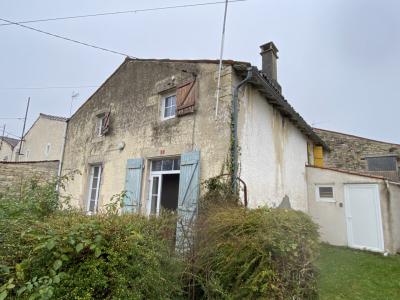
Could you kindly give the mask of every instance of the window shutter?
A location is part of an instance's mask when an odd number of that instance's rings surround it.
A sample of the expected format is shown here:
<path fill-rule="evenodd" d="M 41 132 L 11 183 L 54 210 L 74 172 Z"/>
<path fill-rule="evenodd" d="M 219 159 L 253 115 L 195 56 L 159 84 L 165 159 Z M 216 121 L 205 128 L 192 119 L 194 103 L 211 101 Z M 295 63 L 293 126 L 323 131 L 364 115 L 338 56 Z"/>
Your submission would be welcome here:
<path fill-rule="evenodd" d="M 182 154 L 181 159 L 178 204 L 178 216 L 176 236 L 176 249 L 181 252 L 187 252 L 190 248 L 192 241 L 192 234 L 191 229 L 197 214 L 199 193 L 200 177 L 200 151 L 195 151 Z"/>
<path fill-rule="evenodd" d="M 103 121 L 103 124 L 101 129 L 101 133 L 102 135 L 106 135 L 108 133 L 110 125 L 110 116 L 111 112 L 106 112 L 108 113 L 105 113 Z"/>
<path fill-rule="evenodd" d="M 143 158 L 137 159 L 129 159 L 127 162 L 126 173 L 125 188 L 126 194 L 124 200 L 123 213 L 134 213 L 139 212 L 141 192 L 142 180 Z"/>
<path fill-rule="evenodd" d="M 177 87 L 176 100 L 177 112 L 177 116 L 182 116 L 194 112 L 194 110 L 196 99 L 196 78 L 193 79 L 193 80 L 180 85 Z"/>

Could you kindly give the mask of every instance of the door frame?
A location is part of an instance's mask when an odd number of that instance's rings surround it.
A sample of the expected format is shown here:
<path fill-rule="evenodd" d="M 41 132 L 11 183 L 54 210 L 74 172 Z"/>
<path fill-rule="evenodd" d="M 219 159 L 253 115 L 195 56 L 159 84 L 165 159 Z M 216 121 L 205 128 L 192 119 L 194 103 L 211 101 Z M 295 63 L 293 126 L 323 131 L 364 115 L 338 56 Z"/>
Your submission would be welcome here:
<path fill-rule="evenodd" d="M 176 174 L 180 175 L 180 170 L 170 170 L 168 171 L 150 171 L 149 178 L 149 190 L 147 204 L 147 215 L 150 216 L 151 214 L 152 195 L 153 185 L 153 178 L 158 176 L 159 180 L 159 187 L 157 200 L 156 209 L 156 216 L 159 216 L 159 214 L 161 206 L 162 184 L 163 180 L 163 175 L 170 174 Z M 151 166 L 153 162 L 153 160 L 151 160 L 150 165 L 150 170 L 151 170 Z M 169 159 L 169 157 L 165 157 L 167 158 L 162 158 L 165 159 Z"/>
<path fill-rule="evenodd" d="M 345 216 L 346 223 L 347 233 L 348 246 L 354 248 L 360 249 L 364 249 L 377 252 L 384 252 L 384 245 L 383 224 L 382 220 L 380 200 L 379 189 L 379 184 L 365 184 L 359 183 L 361 184 L 344 184 Z M 375 215 L 378 228 L 377 227 L 378 233 L 378 240 L 379 248 L 369 247 L 354 244 L 353 234 L 353 230 L 351 220 L 352 218 L 350 209 L 350 205 L 349 192 L 352 187 L 360 187 L 373 188 L 374 195 L 375 209 Z"/>

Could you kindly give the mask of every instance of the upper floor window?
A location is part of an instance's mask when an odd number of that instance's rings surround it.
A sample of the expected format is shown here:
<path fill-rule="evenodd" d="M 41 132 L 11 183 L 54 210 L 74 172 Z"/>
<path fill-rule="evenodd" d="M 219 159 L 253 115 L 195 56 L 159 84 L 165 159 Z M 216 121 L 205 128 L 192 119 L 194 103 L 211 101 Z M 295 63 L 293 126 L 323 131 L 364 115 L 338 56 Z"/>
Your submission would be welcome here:
<path fill-rule="evenodd" d="M 104 113 L 97 115 L 97 121 L 96 130 L 97 136 L 102 136 L 106 135 L 109 130 L 110 118 L 110 112 L 106 112 L 108 113 Z"/>
<path fill-rule="evenodd" d="M 162 120 L 166 120 L 172 118 L 174 118 L 176 115 L 176 95 L 169 95 L 171 96 L 164 97 L 162 101 Z"/>
<path fill-rule="evenodd" d="M 45 147 L 45 156 L 47 157 L 50 153 L 51 148 L 51 144 L 49 142 Z"/>
<path fill-rule="evenodd" d="M 366 157 L 368 171 L 397 171 L 398 166 L 397 165 L 397 156 L 395 155 L 388 155 L 386 156 L 377 156 L 373 157 L 373 156 Z"/>

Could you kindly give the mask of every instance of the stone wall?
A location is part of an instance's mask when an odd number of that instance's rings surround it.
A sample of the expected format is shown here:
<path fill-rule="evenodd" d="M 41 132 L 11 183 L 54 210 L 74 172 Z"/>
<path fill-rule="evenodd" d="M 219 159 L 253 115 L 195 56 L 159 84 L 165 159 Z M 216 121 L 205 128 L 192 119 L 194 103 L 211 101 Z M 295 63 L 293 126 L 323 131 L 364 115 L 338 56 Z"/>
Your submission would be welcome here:
<path fill-rule="evenodd" d="M 38 177 L 44 180 L 49 180 L 57 175 L 59 163 L 59 161 L 44 161 L 40 162 L 0 162 L 0 194 L 7 192 L 11 187 L 18 187 L 23 181 L 33 177 Z"/>
<path fill-rule="evenodd" d="M 313 129 L 328 145 L 331 151 L 326 153 L 324 157 L 325 162 L 324 165 L 328 167 L 361 172 L 367 172 L 367 163 L 365 159 L 366 156 L 395 154 L 400 157 L 400 145 L 384 142 L 369 139 L 346 134 L 320 129 Z M 374 174 L 383 176 L 386 174 Z"/>

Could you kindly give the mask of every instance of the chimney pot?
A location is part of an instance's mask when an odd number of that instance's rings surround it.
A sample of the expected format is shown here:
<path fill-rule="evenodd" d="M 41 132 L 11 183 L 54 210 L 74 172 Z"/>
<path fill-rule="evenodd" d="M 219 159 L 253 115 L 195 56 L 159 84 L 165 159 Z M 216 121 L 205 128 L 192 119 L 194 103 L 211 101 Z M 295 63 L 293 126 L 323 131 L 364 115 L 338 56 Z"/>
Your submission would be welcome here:
<path fill-rule="evenodd" d="M 280 86 L 277 81 L 277 68 L 278 50 L 274 43 L 272 41 L 267 43 L 260 46 L 261 50 L 262 62 L 262 72 L 277 85 L 277 86 L 280 90 Z"/>

